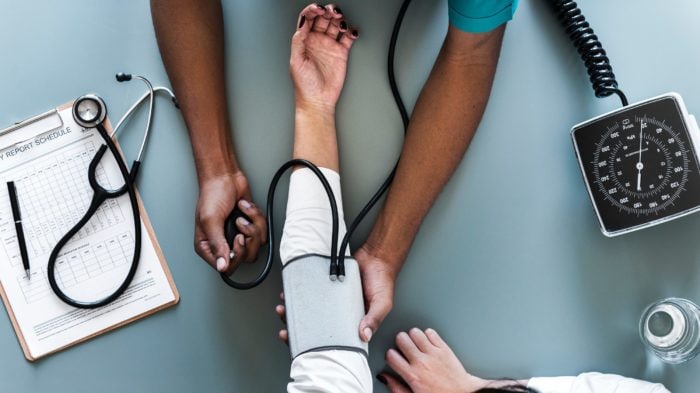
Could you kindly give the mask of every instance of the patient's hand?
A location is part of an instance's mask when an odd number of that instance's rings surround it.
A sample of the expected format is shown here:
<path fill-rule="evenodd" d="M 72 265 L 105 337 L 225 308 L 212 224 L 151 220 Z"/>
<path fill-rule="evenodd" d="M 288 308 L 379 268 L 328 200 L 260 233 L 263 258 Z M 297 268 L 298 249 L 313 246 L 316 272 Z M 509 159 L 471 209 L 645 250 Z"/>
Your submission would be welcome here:
<path fill-rule="evenodd" d="M 292 39 L 290 65 L 290 72 L 294 83 L 297 108 L 319 110 L 329 113 L 333 113 L 345 80 L 347 63 L 349 51 L 359 34 L 356 29 L 349 27 L 340 9 L 333 5 L 322 6 L 313 4 L 306 7 L 300 14 L 297 23 L 297 29 Z"/>
<path fill-rule="evenodd" d="M 387 364 L 398 374 L 402 381 L 386 373 L 378 375 L 379 381 L 386 383 L 391 393 L 410 393 L 453 392 L 457 393 L 474 392 L 488 385 L 488 381 L 473 376 L 466 371 L 459 360 L 449 347 L 433 329 L 422 330 L 413 327 L 408 333 L 402 332 L 396 336 L 396 343 L 397 349 L 389 349 L 386 355 Z"/>
<path fill-rule="evenodd" d="M 517 392 L 526 391 L 528 380 L 488 380 L 477 377 L 467 372 L 455 354 L 434 329 L 428 329 L 424 331 L 414 328 L 406 332 L 400 332 L 396 337 L 396 349 L 389 349 L 385 357 L 388 365 L 397 373 L 398 377 L 384 372 L 376 376 L 382 383 L 386 384 L 390 393 L 431 393 L 435 392 L 448 393 L 472 393 L 488 388 Z"/>

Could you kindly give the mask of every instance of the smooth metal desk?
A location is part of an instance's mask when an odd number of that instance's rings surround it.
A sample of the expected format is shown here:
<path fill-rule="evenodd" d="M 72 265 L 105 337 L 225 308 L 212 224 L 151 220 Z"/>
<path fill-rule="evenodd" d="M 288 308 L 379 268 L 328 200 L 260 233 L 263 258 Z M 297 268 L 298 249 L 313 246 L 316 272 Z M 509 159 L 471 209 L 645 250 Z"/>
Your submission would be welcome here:
<path fill-rule="evenodd" d="M 383 368 L 383 355 L 398 330 L 416 326 L 437 328 L 472 372 L 489 377 L 575 374 L 592 370 L 660 380 L 677 393 L 698 391 L 700 360 L 661 370 L 647 361 L 637 334 L 637 321 L 645 305 L 664 296 L 680 296 L 699 301 L 700 216 L 695 215 L 658 227 L 611 240 L 601 236 L 575 161 L 568 132 L 570 125 L 616 107 L 616 99 L 595 99 L 582 64 L 542 0 L 524 0 L 507 31 L 491 101 L 479 131 L 463 163 L 424 224 L 398 282 L 395 308 L 372 342 L 371 366 L 375 372 Z M 285 389 L 289 362 L 287 348 L 275 340 L 280 323 L 273 312 L 281 286 L 278 269 L 262 287 L 250 292 L 231 291 L 192 251 L 193 215 L 197 191 L 188 138 L 180 115 L 166 100 L 158 101 L 153 139 L 149 144 L 139 185 L 146 206 L 183 298 L 179 306 L 34 364 L 25 363 L 6 314 L 0 311 L 0 390 L 10 392 L 193 392 L 271 392 Z M 36 1 L 4 2 L 0 16 L 0 125 L 9 124 L 91 91 L 103 95 L 115 120 L 141 91 L 140 84 L 118 85 L 112 75 L 120 71 L 145 74 L 158 84 L 168 83 L 158 52 L 147 2 Z M 257 201 L 262 203 L 273 170 L 291 155 L 293 96 L 287 69 L 290 39 L 302 1 L 238 1 L 225 2 L 229 91 L 235 139 Z M 338 3 L 362 34 L 351 56 L 349 75 L 338 113 L 346 212 L 354 215 L 392 166 L 401 144 L 401 125 L 385 79 L 386 48 L 399 1 L 356 0 Z M 691 112 L 700 113 L 700 52 L 697 48 L 699 6 L 693 1 L 662 2 L 649 0 L 593 2 L 580 2 L 609 53 L 618 79 L 631 101 L 674 90 L 683 94 Z M 398 76 L 403 93 L 411 107 L 440 47 L 447 23 L 445 1 L 416 0 L 409 11 L 397 52 Z M 123 144 L 133 154 L 140 138 L 140 125 L 125 133 Z M 365 224 L 354 243 L 358 245 L 369 229 Z"/>

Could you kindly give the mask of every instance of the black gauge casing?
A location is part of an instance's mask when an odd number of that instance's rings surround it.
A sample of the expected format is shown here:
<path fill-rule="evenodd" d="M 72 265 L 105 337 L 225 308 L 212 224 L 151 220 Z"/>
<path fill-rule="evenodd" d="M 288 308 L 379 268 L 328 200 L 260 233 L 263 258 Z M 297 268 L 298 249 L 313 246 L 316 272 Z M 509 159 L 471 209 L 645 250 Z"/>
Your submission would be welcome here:
<path fill-rule="evenodd" d="M 571 134 L 579 165 L 602 231 L 607 236 L 615 236 L 662 223 L 700 210 L 700 169 L 696 152 L 698 128 L 694 117 L 688 114 L 681 96 L 676 93 L 670 93 L 630 105 L 579 124 L 572 128 Z"/>

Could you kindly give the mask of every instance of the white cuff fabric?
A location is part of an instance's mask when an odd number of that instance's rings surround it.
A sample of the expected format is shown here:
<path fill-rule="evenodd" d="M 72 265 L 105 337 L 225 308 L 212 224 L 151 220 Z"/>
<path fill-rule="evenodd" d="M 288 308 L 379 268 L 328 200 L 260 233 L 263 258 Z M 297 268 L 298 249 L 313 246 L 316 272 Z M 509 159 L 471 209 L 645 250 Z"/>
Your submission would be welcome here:
<path fill-rule="evenodd" d="M 532 378 L 527 386 L 542 393 L 671 393 L 661 384 L 648 382 L 612 374 L 603 374 L 595 372 L 581 374 L 575 377 Z"/>
<path fill-rule="evenodd" d="M 372 376 L 365 356 L 357 352 L 338 350 L 330 350 L 319 352 L 309 352 L 301 355 L 294 359 L 291 366 L 290 377 L 294 380 L 288 384 L 288 393 L 312 393 L 322 392 L 355 393 L 372 393 Z"/>
<path fill-rule="evenodd" d="M 308 168 L 294 170 L 290 179 L 286 218 L 282 239 L 280 243 L 280 257 L 284 265 L 291 259 L 302 255 L 311 254 L 330 255 L 332 218 L 328 197 L 320 181 L 314 173 Z M 339 226 L 338 247 L 346 231 L 343 210 L 341 187 L 339 174 L 331 169 L 319 168 L 330 185 L 335 197 L 339 215 Z M 350 255 L 349 246 L 346 255 Z"/>
<path fill-rule="evenodd" d="M 320 181 L 309 168 L 294 170 L 291 176 L 287 206 L 287 215 L 280 247 L 280 256 L 284 265 L 293 258 L 308 254 L 330 255 L 332 220 L 328 197 Z M 287 387 L 288 392 L 293 393 L 329 392 L 372 393 L 372 376 L 366 357 L 359 352 L 340 350 L 326 350 L 301 354 L 292 361 L 290 376 L 292 380 Z M 346 231 L 343 215 L 342 198 L 339 173 L 326 168 L 320 168 L 334 192 L 339 213 L 339 244 Z"/>
<path fill-rule="evenodd" d="M 527 387 L 536 390 L 540 393 L 570 393 L 576 377 L 546 377 L 542 378 L 531 378 Z"/>

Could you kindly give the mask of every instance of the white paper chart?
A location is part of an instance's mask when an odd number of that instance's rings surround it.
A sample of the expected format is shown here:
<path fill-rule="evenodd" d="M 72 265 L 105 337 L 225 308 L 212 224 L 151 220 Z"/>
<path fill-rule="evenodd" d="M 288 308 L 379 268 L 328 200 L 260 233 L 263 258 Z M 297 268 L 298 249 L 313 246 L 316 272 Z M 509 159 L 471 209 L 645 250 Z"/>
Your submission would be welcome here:
<path fill-rule="evenodd" d="M 50 160 L 37 159 L 20 170 L 3 173 L 3 177 L 15 179 L 22 214 L 24 219 L 23 223 L 30 259 L 50 253 L 53 247 L 58 241 L 82 216 L 87 209 L 92 193 L 87 177 L 88 167 L 96 149 L 93 141 L 82 141 L 52 156 Z M 124 215 L 116 200 L 108 200 L 100 207 L 95 215 L 82 230 L 77 233 L 66 248 L 70 248 L 72 243 L 124 221 Z M 106 177 L 102 166 L 98 164 L 97 173 L 98 182 L 107 188 L 113 187 Z M 10 244 L 16 240 L 14 230 L 2 231 L 2 244 Z M 14 228 L 8 221 L 12 218 L 9 211 L 0 211 L 0 226 Z M 8 206 L 8 193 L 0 193 L 0 206 Z M 20 255 L 10 255 L 13 266 L 21 264 Z"/>
<path fill-rule="evenodd" d="M 117 236 L 113 237 L 106 240 L 65 254 L 58 258 L 56 262 L 57 280 L 60 286 L 67 289 L 90 279 L 95 278 L 118 269 L 123 270 L 128 267 L 128 262 L 130 262 L 134 251 L 134 242 L 131 233 L 125 232 Z M 27 303 L 32 303 L 52 294 L 48 283 L 46 267 L 41 269 L 41 274 L 33 274 L 30 279 L 21 273 L 17 278 L 18 282 Z"/>
<path fill-rule="evenodd" d="M 177 301 L 177 293 L 170 283 L 156 251 L 156 244 L 141 219 L 141 254 L 137 271 L 128 290 L 113 303 L 94 310 L 76 309 L 62 302 L 53 292 L 48 281 L 48 259 L 55 245 L 83 216 L 88 209 L 94 193 L 88 178 L 89 166 L 96 152 L 104 142 L 96 129 L 84 129 L 76 124 L 69 108 L 49 113 L 46 122 L 30 125 L 0 136 L 0 254 L 0 281 L 18 325 L 18 332 L 27 359 L 34 359 L 154 310 Z M 85 302 L 100 300 L 114 291 L 125 279 L 133 261 L 136 241 L 131 205 L 128 194 L 104 202 L 81 230 L 63 247 L 56 260 L 55 275 L 58 286 L 70 297 Z M 4 182 L 15 181 L 31 269 L 28 278 L 23 268 L 8 194 Z M 107 152 L 97 166 L 96 181 L 106 189 L 118 189 L 124 184 L 114 157 Z"/>

